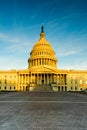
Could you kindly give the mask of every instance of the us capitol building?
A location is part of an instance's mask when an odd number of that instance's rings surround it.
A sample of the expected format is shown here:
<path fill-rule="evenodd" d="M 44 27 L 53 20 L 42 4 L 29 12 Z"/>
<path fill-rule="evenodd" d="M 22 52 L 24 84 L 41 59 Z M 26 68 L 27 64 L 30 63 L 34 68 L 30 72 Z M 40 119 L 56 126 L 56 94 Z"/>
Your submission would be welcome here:
<path fill-rule="evenodd" d="M 30 56 L 28 60 L 28 68 L 24 70 L 18 70 L 0 71 L 0 91 L 38 91 L 80 91 L 86 89 L 87 89 L 87 70 L 65 70 L 57 69 L 57 61 L 54 50 L 53 49 L 50 43 L 45 39 L 45 35 L 43 25 L 41 31 L 40 35 L 40 39 L 34 44 L 33 48 L 30 53 Z"/>

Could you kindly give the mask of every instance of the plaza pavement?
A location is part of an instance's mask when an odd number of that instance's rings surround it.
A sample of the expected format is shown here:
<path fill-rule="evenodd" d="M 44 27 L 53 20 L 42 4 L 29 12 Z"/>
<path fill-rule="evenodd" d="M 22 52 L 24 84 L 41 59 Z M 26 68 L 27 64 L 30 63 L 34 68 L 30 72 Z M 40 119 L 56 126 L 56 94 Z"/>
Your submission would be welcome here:
<path fill-rule="evenodd" d="M 87 130 L 87 95 L 77 93 L 65 92 L 61 92 L 55 93 L 51 92 L 47 93 L 43 92 L 36 92 L 38 93 L 32 92 L 11 92 L 13 93 L 0 94 L 0 130 Z"/>

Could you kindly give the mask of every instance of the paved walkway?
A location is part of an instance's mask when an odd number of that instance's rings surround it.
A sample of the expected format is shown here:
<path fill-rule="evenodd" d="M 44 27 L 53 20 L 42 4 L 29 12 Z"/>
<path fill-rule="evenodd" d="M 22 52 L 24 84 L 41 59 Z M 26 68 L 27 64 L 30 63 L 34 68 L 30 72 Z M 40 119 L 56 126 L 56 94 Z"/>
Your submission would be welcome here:
<path fill-rule="evenodd" d="M 55 93 L 27 93 L 29 92 L 20 93 L 16 92 L 18 93 L 12 93 L 0 94 L 0 130 L 87 130 L 87 95 L 80 94 L 67 92 L 65 93 L 61 92 Z"/>

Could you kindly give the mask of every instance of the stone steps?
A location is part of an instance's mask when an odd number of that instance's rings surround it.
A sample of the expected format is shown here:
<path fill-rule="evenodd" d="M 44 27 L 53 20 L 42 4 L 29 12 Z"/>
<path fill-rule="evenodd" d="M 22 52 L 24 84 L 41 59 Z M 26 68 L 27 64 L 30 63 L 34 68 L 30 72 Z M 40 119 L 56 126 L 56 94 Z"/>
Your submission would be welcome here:
<path fill-rule="evenodd" d="M 33 91 L 42 92 L 52 92 L 53 90 L 52 91 L 51 86 L 47 85 L 38 85 L 34 87 Z"/>

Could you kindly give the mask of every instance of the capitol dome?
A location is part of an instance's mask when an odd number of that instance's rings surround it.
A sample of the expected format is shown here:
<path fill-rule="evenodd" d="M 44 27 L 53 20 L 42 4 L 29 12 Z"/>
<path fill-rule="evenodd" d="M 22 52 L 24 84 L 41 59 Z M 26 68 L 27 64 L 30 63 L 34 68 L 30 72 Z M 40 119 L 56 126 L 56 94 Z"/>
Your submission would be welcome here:
<path fill-rule="evenodd" d="M 31 52 L 30 53 L 30 57 L 28 61 L 28 68 L 38 66 L 43 66 L 41 65 L 47 66 L 56 67 L 57 59 L 56 59 L 54 50 L 52 48 L 51 44 L 45 39 L 45 35 L 43 25 L 42 28 L 40 35 L 40 38 L 35 44 Z"/>

